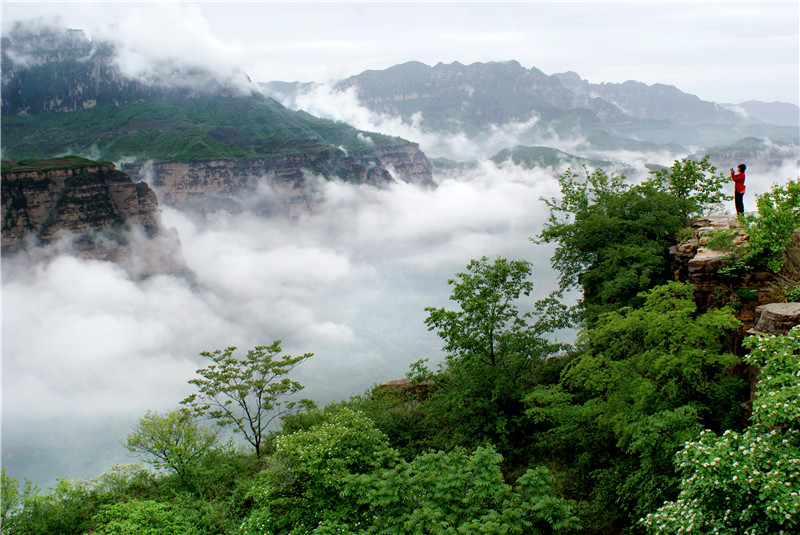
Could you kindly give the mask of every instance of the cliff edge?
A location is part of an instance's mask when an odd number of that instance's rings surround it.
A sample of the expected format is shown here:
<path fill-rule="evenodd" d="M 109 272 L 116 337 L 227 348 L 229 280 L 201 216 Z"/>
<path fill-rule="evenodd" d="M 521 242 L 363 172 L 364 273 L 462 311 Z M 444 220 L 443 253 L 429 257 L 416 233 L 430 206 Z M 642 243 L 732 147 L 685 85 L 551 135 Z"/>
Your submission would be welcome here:
<path fill-rule="evenodd" d="M 149 256 L 152 264 L 145 271 L 182 269 L 183 264 L 176 235 L 163 229 L 155 193 L 146 183 L 133 181 L 129 175 L 120 171 L 111 163 L 93 161 L 75 156 L 44 160 L 27 160 L 2 163 L 2 204 L 0 215 L 2 222 L 2 255 L 12 254 L 31 245 L 48 245 L 67 238 L 79 256 L 123 263 L 131 260 L 131 248 L 143 246 L 151 251 L 137 250 L 137 254 L 145 253 L 145 261 Z"/>

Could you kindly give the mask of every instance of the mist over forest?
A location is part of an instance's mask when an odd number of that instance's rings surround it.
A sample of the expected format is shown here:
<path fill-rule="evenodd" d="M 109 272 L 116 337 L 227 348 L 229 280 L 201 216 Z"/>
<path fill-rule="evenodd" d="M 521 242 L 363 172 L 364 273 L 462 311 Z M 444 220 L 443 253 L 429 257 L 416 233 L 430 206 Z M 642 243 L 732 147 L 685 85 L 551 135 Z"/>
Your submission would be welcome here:
<path fill-rule="evenodd" d="M 410 363 L 423 358 L 441 361 L 440 340 L 426 330 L 424 307 L 447 305 L 447 280 L 474 258 L 499 256 L 531 260 L 536 265 L 534 298 L 543 297 L 553 290 L 555 277 L 549 266 L 550 246 L 534 245 L 527 239 L 538 233 L 547 214 L 540 198 L 557 194 L 556 174 L 551 171 L 504 167 L 485 161 L 471 171 L 434 175 L 439 187 L 430 190 L 402 183 L 383 188 L 320 181 L 319 193 L 324 200 L 317 211 L 294 219 L 219 212 L 205 218 L 170 207 L 161 208 L 164 226 L 177 229 L 190 278 L 162 274 L 138 281 L 116 264 L 76 258 L 67 252 L 37 250 L 3 260 L 4 309 L 15 314 L 4 314 L 4 364 L 6 377 L 17 378 L 4 387 L 4 460 L 15 475 L 50 484 L 54 477 L 87 477 L 101 472 L 111 464 L 132 461 L 119 443 L 146 409 L 167 411 L 189 392 L 187 381 L 202 363 L 198 352 L 233 346 L 244 349 L 279 339 L 288 354 L 312 352 L 316 355 L 295 372 L 306 388 L 303 395 L 321 403 L 361 393 L 376 383 L 404 377 Z"/>
<path fill-rule="evenodd" d="M 162 224 L 179 238 L 185 272 L 146 275 L 136 261 L 123 265 L 79 257 L 66 240 L 41 247 L 30 246 L 2 259 L 3 359 L 2 463 L 12 477 L 51 487 L 57 478 L 88 478 L 106 471 L 111 465 L 135 461 L 122 445 L 126 435 L 147 410 L 169 412 L 193 389 L 187 382 L 204 363 L 198 353 L 233 346 L 242 350 L 279 340 L 288 354 L 315 353 L 292 376 L 306 386 L 301 395 L 323 404 L 363 393 L 376 384 L 404 377 L 411 363 L 426 357 L 433 366 L 443 362 L 442 341 L 425 326 L 425 307 L 448 307 L 449 279 L 480 256 L 526 260 L 532 263 L 534 288 L 523 309 L 556 290 L 558 274 L 550 266 L 554 246 L 530 242 L 541 233 L 550 212 L 543 200 L 559 196 L 559 176 L 569 164 L 534 165 L 491 159 L 501 151 L 528 144 L 542 116 L 535 114 L 474 132 L 435 130 L 418 113 L 410 120 L 370 109 L 358 100 L 357 92 L 320 82 L 283 95 L 264 83 L 258 90 L 291 109 L 415 143 L 433 163 L 433 188 L 397 181 L 381 186 L 348 183 L 307 174 L 318 202 L 302 214 L 264 214 L 260 208 L 273 201 L 277 193 L 264 184 L 234 196 L 238 210 L 217 209 L 200 212 L 176 205 L 160 204 Z M 669 167 L 674 161 L 712 149 L 714 145 L 654 145 L 647 149 L 588 146 L 586 136 L 550 135 L 547 146 L 581 158 L 612 162 L 605 171 L 623 173 L 634 183 L 648 177 L 651 169 Z M 798 174 L 798 143 L 758 138 L 748 163 L 746 207 L 753 209 L 757 195 Z M 136 55 L 126 50 L 125 74 L 143 82 L 166 79 L 174 66 L 167 61 L 154 67 L 136 62 Z M 221 87 L 251 87 L 237 67 L 213 65 L 213 74 L 225 73 Z M 145 165 L 132 178 L 148 182 L 160 198 L 160 189 Z M 132 251 L 146 251 L 145 236 L 131 235 Z M 574 343 L 574 330 L 554 334 L 558 342 Z M 731 154 L 733 143 L 719 142 L 719 155 Z M 190 84 L 207 84 L 206 71 Z M 719 212 L 732 213 L 733 204 L 718 207 Z M 730 160 L 720 172 L 741 163 Z"/>

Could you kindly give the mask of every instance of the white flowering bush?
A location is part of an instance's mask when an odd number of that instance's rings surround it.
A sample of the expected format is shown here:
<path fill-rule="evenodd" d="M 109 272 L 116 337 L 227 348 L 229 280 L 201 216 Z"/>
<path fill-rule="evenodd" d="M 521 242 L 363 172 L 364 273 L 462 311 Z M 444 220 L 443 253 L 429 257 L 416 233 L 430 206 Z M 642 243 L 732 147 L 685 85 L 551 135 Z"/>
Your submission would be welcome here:
<path fill-rule="evenodd" d="M 726 431 L 720 436 L 708 430 L 702 432 L 697 440 L 688 442 L 676 456 L 677 467 L 682 476 L 679 497 L 639 521 L 651 532 L 669 534 L 697 533 L 786 535 L 800 533 L 800 391 L 800 327 L 796 327 L 785 336 L 760 336 L 747 339 L 744 344 L 752 350 L 744 360 L 759 369 L 759 380 L 753 406 L 752 425 L 743 432 Z"/>

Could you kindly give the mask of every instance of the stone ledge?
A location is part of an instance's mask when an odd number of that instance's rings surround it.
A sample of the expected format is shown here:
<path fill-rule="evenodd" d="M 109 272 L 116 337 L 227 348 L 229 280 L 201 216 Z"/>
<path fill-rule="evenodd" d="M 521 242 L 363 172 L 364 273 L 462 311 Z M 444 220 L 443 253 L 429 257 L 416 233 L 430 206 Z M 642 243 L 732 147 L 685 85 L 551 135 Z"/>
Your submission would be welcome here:
<path fill-rule="evenodd" d="M 800 324 L 800 303 L 796 302 L 789 302 L 787 303 L 771 303 L 758 306 L 755 311 L 759 318 L 755 326 L 746 332 L 751 335 L 760 334 L 782 335 L 787 333 L 792 328 Z"/>

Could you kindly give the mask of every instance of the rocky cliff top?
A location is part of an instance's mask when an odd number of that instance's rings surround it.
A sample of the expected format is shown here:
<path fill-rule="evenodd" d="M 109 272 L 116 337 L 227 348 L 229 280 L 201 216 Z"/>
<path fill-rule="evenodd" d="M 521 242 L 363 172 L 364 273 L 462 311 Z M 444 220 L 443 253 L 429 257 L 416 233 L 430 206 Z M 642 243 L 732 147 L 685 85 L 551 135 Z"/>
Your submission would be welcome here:
<path fill-rule="evenodd" d="M 2 180 L 58 180 L 62 181 L 68 177 L 82 173 L 91 173 L 111 171 L 116 169 L 112 162 L 96 162 L 85 158 L 74 156 L 67 156 L 58 158 L 38 160 L 2 161 Z"/>
<path fill-rule="evenodd" d="M 145 272 L 180 270 L 184 268 L 177 237 L 162 228 L 156 195 L 146 183 L 133 181 L 130 176 L 120 171 L 112 164 L 71 157 L 48 160 L 31 160 L 16 162 L 2 162 L 2 205 L 0 209 L 2 224 L 2 254 L 12 254 L 27 247 L 52 244 L 66 240 L 78 256 L 118 262 L 122 265 L 134 263 L 130 253 L 133 246 L 145 259 L 135 259 L 138 266 L 144 265 Z"/>
<path fill-rule="evenodd" d="M 694 285 L 696 302 L 700 311 L 723 306 L 732 306 L 742 324 L 738 334 L 739 340 L 748 334 L 762 333 L 783 334 L 792 326 L 800 324 L 800 315 L 795 312 L 800 304 L 775 302 L 781 298 L 774 285 L 775 274 L 764 270 L 747 271 L 734 276 L 720 274 L 719 270 L 730 257 L 731 253 L 712 249 L 709 244 L 713 232 L 721 230 L 741 230 L 733 238 L 733 246 L 740 246 L 748 241 L 748 236 L 742 228 L 736 215 L 707 215 L 694 221 L 695 235 L 690 239 L 670 249 L 674 279 L 690 282 Z M 782 326 L 776 329 L 775 325 Z"/>

